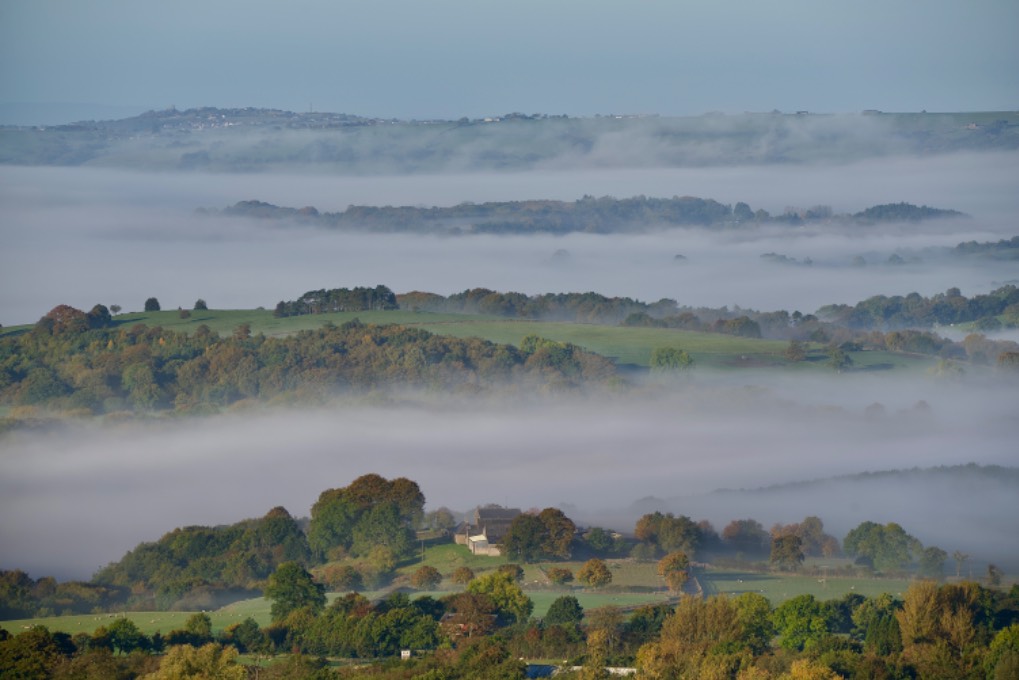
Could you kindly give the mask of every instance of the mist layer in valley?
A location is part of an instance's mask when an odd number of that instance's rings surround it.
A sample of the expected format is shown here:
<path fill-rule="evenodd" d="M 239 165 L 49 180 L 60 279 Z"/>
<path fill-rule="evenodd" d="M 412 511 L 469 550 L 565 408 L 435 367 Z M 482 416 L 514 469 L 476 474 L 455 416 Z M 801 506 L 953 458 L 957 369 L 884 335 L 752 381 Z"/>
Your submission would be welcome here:
<path fill-rule="evenodd" d="M 928 254 L 967 241 L 994 241 L 1019 233 L 1019 154 L 1011 152 L 872 159 L 847 164 L 611 169 L 592 164 L 530 172 L 382 176 L 144 173 L 92 168 L 0 167 L 0 324 L 32 323 L 59 303 L 87 310 L 97 303 L 137 310 L 153 295 L 168 309 L 205 299 L 213 309 L 266 307 L 319 288 L 384 284 L 397 292 L 423 290 L 447 294 L 475 287 L 530 293 L 590 291 L 651 301 L 668 296 L 683 305 L 812 311 L 827 303 L 854 303 L 872 295 L 934 294 L 956 286 L 968 295 L 987 292 L 1019 277 L 1013 264 L 959 260 Z M 637 498 L 660 498 L 668 509 L 721 525 L 750 514 L 767 526 L 818 514 L 838 537 L 861 521 L 897 521 L 925 543 L 1015 565 L 1016 490 L 947 493 L 871 486 L 854 502 L 820 506 L 817 496 L 773 498 L 757 510 L 734 499 L 721 508 L 708 492 L 720 488 L 747 488 L 883 469 L 970 463 L 1015 466 L 1018 416 L 1015 385 L 962 383 L 861 374 L 791 382 L 743 372 L 721 379 L 697 374 L 690 386 L 668 396 L 513 407 L 503 404 L 378 407 L 351 405 L 313 412 L 286 411 L 11 435 L 0 441 L 0 567 L 81 579 L 140 542 L 182 525 L 232 522 L 282 504 L 295 515 L 305 515 L 323 488 L 343 486 L 365 472 L 416 479 L 431 503 L 465 510 L 478 503 L 576 508 L 579 520 L 632 529 Z M 198 207 L 223 207 L 245 199 L 339 211 L 350 205 L 453 205 L 465 201 L 580 198 L 584 196 L 690 195 L 782 213 L 787 206 L 829 205 L 838 214 L 901 201 L 959 210 L 972 219 L 863 228 L 676 230 L 650 234 L 451 238 L 337 233 L 196 215 Z M 760 257 L 770 252 L 814 264 L 794 267 Z M 876 401 L 885 405 L 886 417 L 868 420 L 863 411 Z M 941 522 L 935 506 L 966 521 Z M 898 253 L 906 264 L 886 263 Z"/>
<path fill-rule="evenodd" d="M 822 488 L 785 488 L 770 494 L 709 494 L 715 489 L 745 489 L 868 471 L 968 463 L 1015 466 L 1019 421 L 1014 388 L 1005 384 L 946 383 L 925 377 L 907 380 L 870 375 L 842 375 L 808 380 L 745 375 L 755 385 L 723 384 L 695 374 L 689 382 L 636 395 L 551 402 L 537 398 L 530 404 L 395 401 L 389 406 L 340 403 L 326 409 L 243 412 L 211 418 L 99 426 L 76 425 L 45 433 L 20 432 L 5 437 L 0 465 L 1 568 L 23 568 L 37 575 L 83 578 L 142 541 L 154 540 L 177 525 L 213 525 L 258 516 L 281 504 L 296 516 L 307 515 L 321 490 L 343 486 L 367 471 L 417 480 L 432 509 L 443 505 L 463 511 L 488 502 L 521 508 L 563 506 L 575 520 L 630 531 L 639 514 L 658 509 L 711 520 L 719 530 L 732 520 L 751 516 L 766 526 L 820 515 L 829 531 L 839 537 L 862 521 L 897 522 L 924 542 L 1002 564 L 1019 565 L 1014 536 L 1019 534 L 1019 491 L 1012 480 L 905 485 L 879 479 L 833 495 Z"/>
<path fill-rule="evenodd" d="M 957 286 L 967 295 L 987 292 L 1018 277 L 1011 263 L 974 263 L 940 258 L 938 253 L 963 241 L 994 241 L 1017 233 L 1019 154 L 999 153 L 873 160 L 842 166 L 768 166 L 692 169 L 577 170 L 498 174 L 363 177 L 252 175 L 151 174 L 80 168 L 0 168 L 0 272 L 0 324 L 31 323 L 61 302 L 86 310 L 98 302 L 137 311 L 146 297 L 157 296 L 164 308 L 189 307 L 199 297 L 215 308 L 265 308 L 313 289 L 383 283 L 399 293 L 420 290 L 447 294 L 474 287 L 528 293 L 589 291 L 650 301 L 669 296 L 683 305 L 812 311 L 827 303 L 853 303 L 875 294 L 933 294 Z M 196 215 L 195 208 L 227 206 L 245 198 L 337 211 L 351 205 L 453 205 L 465 201 L 552 199 L 575 200 L 586 194 L 623 197 L 693 195 L 733 204 L 740 200 L 778 215 L 790 206 L 829 205 L 836 213 L 855 212 L 872 205 L 903 201 L 960 210 L 973 219 L 845 228 L 821 225 L 708 231 L 693 229 L 644 234 L 444 238 L 407 235 L 336 234 L 322 230 Z M 760 257 L 770 252 L 811 266 L 796 267 Z M 889 266 L 893 254 L 905 264 Z"/>

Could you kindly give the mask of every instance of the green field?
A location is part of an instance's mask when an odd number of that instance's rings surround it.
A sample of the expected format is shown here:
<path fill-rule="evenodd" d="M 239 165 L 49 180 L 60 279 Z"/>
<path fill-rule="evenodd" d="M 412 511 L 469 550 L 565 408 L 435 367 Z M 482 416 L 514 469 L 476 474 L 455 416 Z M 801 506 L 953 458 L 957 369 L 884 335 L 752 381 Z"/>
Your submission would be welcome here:
<path fill-rule="evenodd" d="M 203 324 L 221 335 L 230 335 L 241 324 L 249 324 L 252 333 L 270 336 L 283 336 L 331 323 L 338 325 L 355 319 L 374 324 L 399 324 L 421 328 L 436 334 L 462 338 L 479 337 L 493 342 L 518 346 L 525 336 L 534 335 L 561 342 L 568 342 L 612 359 L 619 365 L 647 367 L 653 348 L 672 345 L 687 350 L 698 368 L 737 369 L 779 369 L 800 372 L 830 371 L 821 345 L 813 345 L 806 361 L 791 364 L 783 355 L 788 343 L 784 341 L 746 338 L 722 334 L 658 328 L 632 327 L 511 319 L 493 316 L 404 311 L 345 312 L 277 318 L 268 309 L 192 311 L 190 318 L 181 319 L 178 311 L 144 312 L 120 314 L 113 318 L 116 323 L 128 327 L 140 323 L 150 327 L 159 326 L 173 331 L 192 332 Z M 921 370 L 934 365 L 937 358 L 882 351 L 849 352 L 856 371 L 881 371 L 893 369 Z M 0 333 L 10 333 L 28 330 L 27 326 L 4 328 Z"/>
<path fill-rule="evenodd" d="M 819 578 L 815 576 L 759 573 L 729 569 L 710 568 L 698 571 L 696 575 L 705 595 L 736 595 L 746 592 L 760 592 L 776 606 L 788 599 L 803 594 L 810 594 L 821 600 L 836 599 L 853 592 L 869 597 L 887 592 L 899 596 L 910 586 L 910 580 L 838 577 Z M 673 601 L 656 572 L 656 563 L 627 560 L 607 560 L 613 576 L 612 584 L 600 590 L 591 590 L 576 584 L 559 587 L 549 586 L 541 572 L 542 567 L 553 566 L 553 563 L 525 565 L 523 588 L 534 603 L 533 617 L 543 617 L 554 600 L 564 595 L 574 595 L 586 610 L 607 606 L 626 608 Z M 128 612 L 120 613 L 35 618 L 0 622 L 0 627 L 14 633 L 39 625 L 71 634 L 90 633 L 120 616 L 128 617 L 147 635 L 183 628 L 187 618 L 196 612 Z M 423 564 L 434 566 L 447 577 L 458 566 L 468 566 L 480 575 L 507 563 L 508 559 L 473 556 L 462 546 L 446 543 L 427 548 L 424 560 L 403 566 L 397 573 L 394 586 L 404 583 L 408 575 Z M 215 633 L 250 616 L 262 627 L 271 622 L 269 601 L 262 597 L 236 602 L 209 613 Z M 464 589 L 444 579 L 439 589 L 430 591 L 406 591 L 413 597 L 426 595 L 438 598 Z M 368 599 L 382 599 L 394 590 L 390 588 L 382 591 L 363 592 Z M 554 562 L 576 573 L 583 562 Z M 340 597 L 341 593 L 329 593 L 330 600 Z"/>
<path fill-rule="evenodd" d="M 828 577 L 824 579 L 814 576 L 763 574 L 733 570 L 709 570 L 696 575 L 706 595 L 724 594 L 737 595 L 747 592 L 757 592 L 768 598 L 774 606 L 799 595 L 809 594 L 820 600 L 838 599 L 850 593 L 856 593 L 869 597 L 889 592 L 899 598 L 908 588 L 911 581 L 904 579 L 886 579 L 843 577 Z"/>

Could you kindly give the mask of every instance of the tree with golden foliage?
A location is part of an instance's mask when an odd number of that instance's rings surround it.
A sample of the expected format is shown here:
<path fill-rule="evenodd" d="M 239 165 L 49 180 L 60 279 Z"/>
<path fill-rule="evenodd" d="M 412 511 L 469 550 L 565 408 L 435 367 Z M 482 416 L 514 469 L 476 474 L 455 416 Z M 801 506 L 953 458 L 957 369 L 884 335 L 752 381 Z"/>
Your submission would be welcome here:
<path fill-rule="evenodd" d="M 198 648 L 186 644 L 169 648 L 162 660 L 158 671 L 142 676 L 142 680 L 247 680 L 247 669 L 237 662 L 238 651 L 233 647 L 224 647 L 215 643 L 210 643 Z"/>

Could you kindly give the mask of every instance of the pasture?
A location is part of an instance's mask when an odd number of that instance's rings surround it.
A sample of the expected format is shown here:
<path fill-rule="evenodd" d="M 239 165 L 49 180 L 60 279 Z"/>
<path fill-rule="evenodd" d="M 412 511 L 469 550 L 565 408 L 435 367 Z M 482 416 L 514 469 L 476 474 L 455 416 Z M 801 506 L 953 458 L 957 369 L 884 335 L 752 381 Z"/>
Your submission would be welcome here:
<path fill-rule="evenodd" d="M 271 310 L 212 310 L 191 311 L 189 318 L 182 318 L 177 310 L 123 313 L 114 317 L 115 324 L 128 328 L 137 323 L 190 334 L 203 324 L 222 336 L 230 336 L 241 324 L 248 324 L 252 333 L 278 337 L 318 328 L 327 323 L 340 325 L 354 319 L 373 324 L 400 324 L 458 338 L 479 337 L 493 342 L 518 346 L 525 336 L 534 335 L 561 342 L 568 342 L 611 359 L 619 365 L 646 368 L 655 347 L 671 346 L 686 350 L 694 360 L 694 368 L 729 371 L 743 369 L 777 369 L 796 372 L 828 372 L 823 345 L 809 344 L 807 360 L 792 363 L 783 356 L 788 342 L 674 329 L 635 327 L 512 319 L 494 316 L 404 311 L 343 312 L 275 318 Z M 853 361 L 853 370 L 870 372 L 897 369 L 921 370 L 933 366 L 937 358 L 884 351 L 848 352 Z M 30 326 L 3 328 L 0 333 L 25 331 Z"/>
<path fill-rule="evenodd" d="M 583 563 L 579 561 L 537 563 L 524 565 L 522 588 L 534 603 L 533 616 L 539 619 L 545 615 L 554 600 L 563 595 L 574 595 L 586 611 L 607 606 L 629 609 L 643 605 L 674 602 L 657 573 L 655 562 L 639 562 L 628 559 L 608 559 L 607 563 L 613 576 L 612 584 L 600 589 L 589 589 L 575 582 L 562 586 L 552 586 L 541 571 L 552 566 L 569 568 L 575 575 Z M 715 567 L 697 570 L 696 575 L 705 595 L 737 595 L 747 592 L 757 592 L 767 597 L 774 607 L 797 595 L 810 594 L 820 600 L 838 599 L 849 593 L 857 593 L 869 597 L 888 592 L 900 598 L 910 584 L 910 580 L 831 576 L 824 579 L 811 575 L 762 573 Z M 405 564 L 398 569 L 392 586 L 381 590 L 363 592 L 371 600 L 383 599 L 396 590 L 403 590 L 411 597 L 430 596 L 436 598 L 462 591 L 465 587 L 449 582 L 450 573 L 459 566 L 469 566 L 479 577 L 510 561 L 503 557 L 484 557 L 472 555 L 463 547 L 448 542 L 426 547 L 423 559 Z M 183 628 L 187 619 L 196 612 L 120 612 L 116 613 L 33 618 L 0 622 L 0 626 L 15 634 L 39 624 L 68 634 L 89 633 L 119 617 L 128 617 L 147 635 Z M 208 613 L 215 633 L 250 617 L 263 627 L 271 622 L 269 601 L 263 598 L 253 598 L 236 602 Z M 423 564 L 434 566 L 445 578 L 436 590 L 423 591 L 403 588 L 410 574 Z M 344 593 L 328 593 L 330 602 Z"/>

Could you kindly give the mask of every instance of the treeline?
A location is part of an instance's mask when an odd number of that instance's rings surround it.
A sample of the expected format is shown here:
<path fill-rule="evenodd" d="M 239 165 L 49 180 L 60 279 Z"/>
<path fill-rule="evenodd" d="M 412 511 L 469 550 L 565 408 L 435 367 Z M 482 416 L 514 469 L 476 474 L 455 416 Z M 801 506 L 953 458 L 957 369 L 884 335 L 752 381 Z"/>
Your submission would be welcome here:
<path fill-rule="evenodd" d="M 338 591 L 374 590 L 398 581 L 396 569 L 417 554 L 416 529 L 441 526 L 440 538 L 453 528 L 452 513 L 442 508 L 426 518 L 423 510 L 425 499 L 416 483 L 405 478 L 388 479 L 367 473 L 345 487 L 323 490 L 305 523 L 296 520 L 277 506 L 263 517 L 216 527 L 192 526 L 175 529 L 154 542 L 141 543 L 118 560 L 98 571 L 89 583 L 60 584 L 47 577 L 35 581 L 19 570 L 0 572 L 0 614 L 5 618 L 127 610 L 210 609 L 272 587 L 271 576 L 286 563 L 311 570 L 317 583 Z M 659 562 L 659 570 L 671 573 L 670 588 L 679 591 L 695 559 L 759 570 L 799 571 L 806 557 L 852 557 L 855 564 L 839 568 L 842 575 L 944 578 L 948 552 L 935 546 L 924 546 L 899 525 L 864 522 L 848 533 L 843 542 L 825 532 L 822 520 L 812 515 L 795 524 L 777 524 L 767 530 L 753 518 L 733 520 L 719 532 L 708 521 L 658 512 L 643 514 L 629 537 L 600 527 L 580 528 L 558 508 L 547 508 L 517 515 L 500 542 L 508 558 L 522 562 L 588 560 L 576 573 L 563 565 L 545 570 L 549 582 L 561 585 L 575 580 L 592 588 L 610 585 L 613 576 L 603 560 L 626 557 L 642 562 Z M 471 580 L 473 572 L 443 574 L 430 566 L 410 576 L 410 585 L 432 590 L 446 577 L 455 583 Z M 1001 580 L 1000 570 L 991 565 L 988 578 Z M 957 572 L 968 556 L 956 551 Z"/>
<path fill-rule="evenodd" d="M 239 664 L 238 653 L 266 657 L 283 654 L 281 659 L 257 669 L 258 677 L 315 680 L 331 678 L 442 678 L 451 680 L 483 678 L 514 680 L 530 677 L 524 659 L 560 659 L 577 671 L 558 671 L 557 677 L 607 677 L 605 667 L 630 667 L 646 678 L 751 678 L 765 680 L 887 678 L 1012 678 L 1019 667 L 1019 585 L 1006 592 L 970 582 L 947 584 L 917 581 L 898 597 L 887 594 L 869 597 L 854 593 L 822 602 L 810 594 L 795 596 L 776 606 L 752 590 L 735 596 L 683 597 L 674 604 L 643 605 L 628 614 L 614 606 L 585 610 L 574 595 L 558 596 L 541 620 L 530 616 L 534 605 L 510 570 L 498 570 L 470 579 L 456 591 L 440 598 L 395 593 L 375 603 L 353 592 L 328 604 L 303 569 L 288 562 L 276 572 L 272 624 L 263 627 L 250 617 L 214 633 L 207 613 L 193 614 L 181 629 L 146 636 L 131 619 L 118 617 L 88 633 L 52 633 L 40 626 L 14 636 L 0 628 L 0 676 L 32 679 L 95 677 L 146 678 L 212 677 L 242 680 L 249 672 Z M 325 657 L 359 660 L 357 664 L 330 668 Z M 411 657 L 397 663 L 391 660 L 402 650 L 414 650 Z"/>
<path fill-rule="evenodd" d="M 903 202 L 872 206 L 852 216 L 858 220 L 868 222 L 893 222 L 916 221 L 928 219 L 954 218 L 965 217 L 963 213 L 953 210 L 938 209 L 926 206 L 918 206 Z"/>
<path fill-rule="evenodd" d="M 956 288 L 926 299 L 915 292 L 907 296 L 876 296 L 855 305 L 828 305 L 812 315 L 783 310 L 763 312 L 744 308 L 694 308 L 681 306 L 674 300 L 665 298 L 649 303 L 626 297 L 609 297 L 592 292 L 530 295 L 477 288 L 446 296 L 418 291 L 396 295 L 401 310 L 485 314 L 517 318 L 664 328 L 726 334 L 747 337 L 821 343 L 846 351 L 883 349 L 1010 366 L 1019 361 L 1019 344 L 1011 341 L 994 341 L 977 332 L 956 343 L 929 330 L 917 330 L 915 326 L 928 329 L 936 323 L 962 323 L 975 320 L 978 328 L 986 331 L 1019 326 L 1019 289 L 1009 284 L 986 295 L 964 298 Z"/>
<path fill-rule="evenodd" d="M 995 330 L 1005 325 L 1012 327 L 1019 326 L 1019 287 L 1009 284 L 988 293 L 966 298 L 957 287 L 927 298 L 914 292 L 904 296 L 877 295 L 853 305 L 828 305 L 818 310 L 817 315 L 828 322 L 851 329 L 874 330 L 929 329 L 936 325 L 948 325 L 975 322 L 984 330 Z M 1005 316 L 1004 324 L 996 317 Z"/>
<path fill-rule="evenodd" d="M 18 406 L 39 406 L 85 413 L 106 413 L 129 410 L 195 412 L 214 411 L 248 399 L 279 401 L 323 399 L 343 391 L 401 388 L 475 393 L 519 389 L 571 390 L 617 378 L 612 362 L 567 343 L 533 343 L 520 349 L 475 338 L 459 339 L 396 325 L 368 325 L 356 320 L 337 326 L 331 324 L 278 339 L 252 334 L 244 323 L 230 337 L 222 337 L 202 324 L 191 334 L 138 324 L 128 327 L 107 320 L 107 327 L 92 328 L 83 312 L 62 305 L 45 316 L 30 332 L 0 337 L 0 403 Z"/>
<path fill-rule="evenodd" d="M 388 287 L 380 285 L 374 288 L 358 287 L 351 289 L 343 288 L 327 290 L 308 291 L 295 301 L 280 301 L 273 310 L 276 318 L 302 315 L 335 312 L 350 312 L 384 310 L 393 310 L 398 308 L 396 296 Z"/>
<path fill-rule="evenodd" d="M 958 244 L 953 250 L 953 254 L 965 256 L 979 256 L 1002 260 L 1014 260 L 1019 259 L 1019 236 L 1015 236 L 1010 239 L 1003 239 L 996 242 L 981 242 L 971 241 Z"/>
<path fill-rule="evenodd" d="M 350 206 L 342 212 L 321 212 L 313 207 L 296 208 L 282 207 L 256 200 L 242 201 L 220 211 L 223 215 L 294 221 L 345 231 L 438 233 L 447 234 L 564 234 L 576 232 L 608 234 L 677 227 L 734 228 L 751 224 L 780 223 L 795 225 L 816 222 L 848 224 L 911 221 L 965 216 L 960 212 L 902 203 L 874 206 L 853 215 L 834 215 L 828 206 L 818 206 L 808 209 L 791 208 L 776 216 L 763 209 L 754 210 L 747 203 L 723 204 L 714 200 L 688 196 L 665 198 L 638 196 L 622 199 L 609 196 L 597 197 L 587 195 L 573 202 L 541 200 L 473 203 L 469 202 L 450 207 L 376 206 Z"/>

